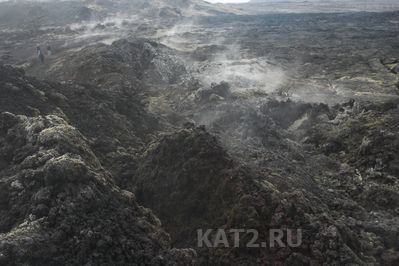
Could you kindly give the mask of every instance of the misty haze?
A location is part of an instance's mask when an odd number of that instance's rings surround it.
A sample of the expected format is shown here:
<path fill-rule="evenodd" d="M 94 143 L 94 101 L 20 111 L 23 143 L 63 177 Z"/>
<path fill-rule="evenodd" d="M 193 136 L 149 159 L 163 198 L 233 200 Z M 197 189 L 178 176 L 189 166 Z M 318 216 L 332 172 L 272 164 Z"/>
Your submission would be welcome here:
<path fill-rule="evenodd" d="M 195 265 L 307 265 L 368 265 L 399 266 L 399 1 L 289 0 L 208 1 L 196 0 L 52 0 L 44 1 L 0 0 L 0 266 Z"/>

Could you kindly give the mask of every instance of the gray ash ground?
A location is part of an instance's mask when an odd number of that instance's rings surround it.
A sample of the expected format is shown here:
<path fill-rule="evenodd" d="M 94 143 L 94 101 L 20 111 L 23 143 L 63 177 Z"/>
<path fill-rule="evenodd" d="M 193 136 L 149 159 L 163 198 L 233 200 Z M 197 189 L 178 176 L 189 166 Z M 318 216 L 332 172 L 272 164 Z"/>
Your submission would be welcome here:
<path fill-rule="evenodd" d="M 0 3 L 0 258 L 0 265 L 399 265 L 399 259 L 399 64 L 399 12 L 371 13 L 360 12 L 301 14 L 247 14 L 254 4 L 240 10 L 229 7 L 213 6 L 200 1 L 135 1 L 142 7 L 139 11 L 128 1 L 37 3 Z M 243 235 L 240 247 L 201 248 L 197 246 L 197 230 L 210 228 L 237 229 L 258 229 L 260 241 L 269 239 L 269 229 L 300 228 L 303 232 L 303 245 L 293 248 L 246 248 L 250 235 Z M 53 46 L 53 55 L 47 56 L 43 65 L 34 56 L 37 44 Z"/>

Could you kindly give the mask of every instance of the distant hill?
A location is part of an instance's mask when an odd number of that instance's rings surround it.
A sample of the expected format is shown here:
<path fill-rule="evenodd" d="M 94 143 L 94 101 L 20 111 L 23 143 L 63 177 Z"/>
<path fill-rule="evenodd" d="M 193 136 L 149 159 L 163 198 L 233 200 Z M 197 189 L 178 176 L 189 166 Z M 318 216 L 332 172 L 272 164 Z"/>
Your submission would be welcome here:
<path fill-rule="evenodd" d="M 170 18 L 184 16 L 188 17 L 195 16 L 214 15 L 226 13 L 238 13 L 237 10 L 231 7 L 219 4 L 213 4 L 200 0 L 126 0 L 114 1 L 110 0 L 60 1 L 28 1 L 24 0 L 18 1 L 10 1 L 4 2 L 0 0 L 0 26 L 14 26 L 23 27 L 27 26 L 36 27 L 36 25 L 44 26 L 49 25 L 63 25 L 93 18 L 105 17 L 111 14 L 118 14 L 125 13 L 143 15 L 147 18 L 157 17 Z"/>
<path fill-rule="evenodd" d="M 346 1 L 342 0 L 330 0 L 326 1 L 322 0 L 251 0 L 247 3 L 239 4 L 239 8 L 242 12 L 246 12 L 252 14 L 281 13 L 329 13 L 352 12 L 360 12 L 364 11 L 369 12 L 384 12 L 388 11 L 399 10 L 399 2 L 396 0 L 382 0 L 378 1 L 370 0 L 350 0 Z"/>

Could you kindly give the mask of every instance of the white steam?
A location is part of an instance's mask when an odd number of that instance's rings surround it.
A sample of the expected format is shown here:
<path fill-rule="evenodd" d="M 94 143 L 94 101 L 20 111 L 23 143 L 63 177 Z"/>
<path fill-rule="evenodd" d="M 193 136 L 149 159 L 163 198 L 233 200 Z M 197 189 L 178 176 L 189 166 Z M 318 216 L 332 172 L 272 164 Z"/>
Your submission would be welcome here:
<path fill-rule="evenodd" d="M 212 83 L 229 82 L 234 93 L 243 93 L 251 91 L 266 93 L 271 93 L 279 89 L 284 85 L 287 78 L 285 71 L 268 60 L 268 58 L 262 57 L 254 58 L 249 55 L 237 44 L 226 44 L 226 40 L 224 36 L 231 28 L 215 29 L 205 29 L 192 22 L 183 22 L 166 31 L 162 31 L 158 32 L 158 37 L 161 43 L 176 50 L 184 52 L 193 52 L 198 48 L 204 48 L 212 46 L 217 46 L 223 51 L 218 51 L 213 54 L 210 50 L 209 58 L 203 62 L 189 62 L 192 64 L 193 74 L 204 86 L 209 87 Z"/>
<path fill-rule="evenodd" d="M 223 81 L 230 83 L 234 92 L 238 92 L 257 91 L 265 93 L 271 93 L 279 89 L 285 82 L 287 78 L 285 72 L 278 67 L 272 64 L 265 58 L 247 58 L 243 56 L 238 46 L 232 46 L 228 51 L 218 55 L 208 64 L 202 66 L 201 71 L 197 76 L 202 80 L 204 84 L 209 85 L 214 82 L 219 83 Z"/>

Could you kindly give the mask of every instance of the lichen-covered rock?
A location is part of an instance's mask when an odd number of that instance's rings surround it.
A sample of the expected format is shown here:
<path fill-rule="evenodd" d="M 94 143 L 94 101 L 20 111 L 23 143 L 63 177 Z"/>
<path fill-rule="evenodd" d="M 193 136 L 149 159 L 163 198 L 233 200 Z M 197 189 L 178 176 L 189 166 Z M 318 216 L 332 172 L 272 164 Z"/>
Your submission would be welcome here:
<path fill-rule="evenodd" d="M 191 250 L 171 250 L 169 236 L 161 227 L 159 220 L 150 211 L 138 205 L 133 194 L 122 190 L 115 185 L 111 176 L 105 171 L 79 131 L 57 116 L 35 117 L 16 116 L 10 113 L 2 113 L 0 127 L 0 157 L 3 162 L 0 168 L 0 264 L 5 265 L 136 265 L 160 265 L 173 262 L 187 265 L 195 263 L 196 253 Z"/>
<path fill-rule="evenodd" d="M 2 123 L 11 125 L 16 122 L 12 114 L 23 115 L 34 117 L 39 116 L 49 116 L 46 123 L 53 124 L 58 122 L 55 120 L 64 120 L 69 123 L 58 123 L 58 127 L 44 125 L 43 121 L 25 125 L 34 133 L 37 127 L 47 127 L 47 129 L 40 133 L 39 139 L 44 145 L 51 145 L 56 142 L 59 148 L 66 152 L 96 156 L 101 163 L 114 174 L 114 177 L 122 182 L 134 168 L 136 158 L 135 153 L 145 145 L 160 128 L 159 122 L 154 115 L 148 113 L 142 101 L 142 96 L 139 90 L 141 84 L 119 84 L 109 87 L 105 84 L 104 86 L 80 85 L 74 83 L 62 84 L 39 80 L 25 76 L 23 71 L 7 66 L 0 66 L 0 112 L 3 112 Z M 84 137 L 86 145 L 82 146 L 76 140 Z M 11 87 L 19 89 L 9 91 Z M 75 128 L 79 128 L 79 134 Z"/>

